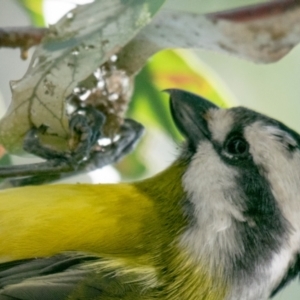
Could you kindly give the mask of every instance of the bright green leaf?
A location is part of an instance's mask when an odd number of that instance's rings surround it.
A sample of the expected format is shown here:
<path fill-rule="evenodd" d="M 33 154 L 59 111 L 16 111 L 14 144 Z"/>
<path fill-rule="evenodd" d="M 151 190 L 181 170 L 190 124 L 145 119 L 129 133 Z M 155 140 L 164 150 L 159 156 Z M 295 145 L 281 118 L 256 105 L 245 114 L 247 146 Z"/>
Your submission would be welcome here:
<path fill-rule="evenodd" d="M 162 90 L 158 89 L 154 82 L 153 77 L 153 71 L 152 73 L 150 67 L 148 64 L 140 73 L 136 78 L 135 87 L 135 92 L 129 110 L 128 115 L 133 118 L 139 121 L 147 126 L 153 126 L 165 130 L 167 134 L 170 134 L 173 138 L 178 139 L 180 136 L 172 120 L 169 109 L 168 96 L 167 94 L 162 92 Z"/>
<path fill-rule="evenodd" d="M 232 106 L 235 102 L 234 98 L 216 74 L 206 66 L 190 51 L 181 51 L 167 50 L 157 54 L 152 59 L 136 78 L 135 91 L 131 105 L 130 104 L 128 115 L 140 121 L 144 124 L 161 128 L 174 139 L 178 140 L 180 136 L 177 129 L 175 127 L 170 114 L 169 109 L 168 95 L 162 91 L 169 88 L 178 88 L 190 91 L 205 97 L 219 106 L 224 107 Z"/>
<path fill-rule="evenodd" d="M 43 0 L 16 0 L 25 10 L 28 14 L 32 22 L 35 26 L 41 27 L 45 25 L 45 23 L 43 15 Z"/>
<path fill-rule="evenodd" d="M 145 125 L 147 134 L 147 129 L 152 127 L 162 130 L 176 142 L 183 139 L 175 126 L 170 113 L 168 95 L 162 91 L 169 88 L 178 88 L 187 90 L 193 92 L 202 96 L 222 107 L 230 107 L 236 103 L 235 99 L 223 82 L 209 67 L 204 64 L 191 51 L 183 50 L 168 50 L 156 54 L 147 64 L 136 78 L 134 95 L 129 107 L 128 116 L 140 122 Z M 147 160 L 145 153 L 145 148 L 141 142 L 134 153 L 124 159 L 118 167 L 119 170 L 125 178 L 144 175 L 149 169 L 149 167 L 152 162 Z M 151 138 L 146 134 L 146 139 Z M 131 168 L 126 167 L 130 164 Z M 137 164 L 137 167 L 131 167 Z"/>
<path fill-rule="evenodd" d="M 177 88 L 184 89 L 202 96 L 213 102 L 221 107 L 229 107 L 235 104 L 236 102 L 233 96 L 223 82 L 211 68 L 203 63 L 191 50 L 167 50 L 166 51 L 162 51 L 155 55 L 148 65 L 151 77 L 156 87 L 160 90 L 171 88 Z"/>

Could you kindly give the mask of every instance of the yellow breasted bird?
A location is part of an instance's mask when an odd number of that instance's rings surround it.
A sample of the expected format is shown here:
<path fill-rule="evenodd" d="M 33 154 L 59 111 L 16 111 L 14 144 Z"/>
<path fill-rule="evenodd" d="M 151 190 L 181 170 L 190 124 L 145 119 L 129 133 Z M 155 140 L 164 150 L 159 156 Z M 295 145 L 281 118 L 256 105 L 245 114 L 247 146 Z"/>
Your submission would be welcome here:
<path fill-rule="evenodd" d="M 71 185 L 66 184 L 16 188 L 0 191 L 0 300 L 76 300 L 242 300 L 268 299 L 300 272 L 300 135 L 276 120 L 242 107 L 221 109 L 204 99 L 188 92 L 173 89 L 169 90 L 172 115 L 176 124 L 186 138 L 180 156 L 168 169 L 153 177 L 139 182 L 125 184 Z"/>

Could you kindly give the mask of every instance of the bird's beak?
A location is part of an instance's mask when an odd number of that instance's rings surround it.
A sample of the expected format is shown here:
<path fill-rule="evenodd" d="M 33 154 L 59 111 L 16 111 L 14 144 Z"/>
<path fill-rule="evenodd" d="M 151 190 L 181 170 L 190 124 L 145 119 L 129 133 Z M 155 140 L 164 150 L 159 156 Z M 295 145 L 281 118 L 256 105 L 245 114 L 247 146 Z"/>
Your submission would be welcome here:
<path fill-rule="evenodd" d="M 166 90 L 170 95 L 170 102 L 171 112 L 175 123 L 178 128 L 181 132 L 188 140 L 191 144 L 196 149 L 198 144 L 203 138 L 208 139 L 210 138 L 210 133 L 208 127 L 207 121 L 206 114 L 209 109 L 219 109 L 216 105 L 201 97 L 192 93 L 177 89 L 170 89 Z"/>

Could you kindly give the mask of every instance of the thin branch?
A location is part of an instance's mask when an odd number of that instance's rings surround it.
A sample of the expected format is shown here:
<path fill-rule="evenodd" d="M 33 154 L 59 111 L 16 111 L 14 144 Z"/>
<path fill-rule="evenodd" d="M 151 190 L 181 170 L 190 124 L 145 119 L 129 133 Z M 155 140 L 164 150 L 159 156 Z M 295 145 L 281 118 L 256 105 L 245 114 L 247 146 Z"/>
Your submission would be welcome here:
<path fill-rule="evenodd" d="M 195 39 L 195 45 L 180 45 L 180 39 L 177 45 L 170 42 L 168 46 L 168 40 L 159 45 L 153 36 L 153 29 L 163 31 L 165 25 L 170 26 L 168 20 L 173 19 L 181 21 L 180 18 L 184 21 L 187 14 L 182 12 L 179 13 L 162 11 L 154 21 L 149 25 L 119 53 L 119 66 L 128 70 L 130 74 L 135 74 L 145 63 L 148 58 L 161 49 L 169 47 L 183 47 L 211 49 L 220 52 L 225 52 L 238 55 L 254 61 L 269 62 L 275 61 L 281 58 L 295 46 L 299 41 L 294 34 L 294 40 L 287 39 L 286 45 L 279 45 L 278 33 L 267 48 L 276 49 L 276 53 L 270 50 L 268 53 L 264 53 L 264 58 L 248 53 L 238 53 L 242 50 L 237 51 L 233 45 L 226 44 L 226 42 L 215 40 L 216 44 L 210 43 L 206 44 L 204 40 L 202 45 L 200 40 Z M 232 41 L 241 38 L 234 35 L 240 35 L 238 27 L 238 23 L 246 24 L 248 27 L 272 18 L 276 27 L 276 32 L 280 32 L 280 36 L 287 35 L 289 30 L 293 31 L 293 23 L 290 27 L 282 29 L 278 25 L 284 26 L 284 22 L 281 24 L 277 22 L 282 22 L 283 17 L 294 10 L 298 10 L 300 6 L 300 0 L 277 0 L 271 2 L 247 6 L 237 9 L 213 13 L 202 16 L 195 14 L 188 14 L 193 18 L 198 18 L 198 23 L 205 23 L 206 26 L 197 27 L 199 37 L 205 29 L 209 33 L 213 33 L 219 36 L 221 31 L 216 29 L 219 23 L 226 21 L 231 24 L 230 32 Z M 23 59 L 27 59 L 27 50 L 31 47 L 40 43 L 42 39 L 46 34 L 48 30 L 47 28 L 19 27 L 0 29 L 0 47 L 21 48 L 21 55 Z M 266 26 L 267 30 L 272 30 L 268 23 Z M 221 32 L 221 34 L 227 34 L 227 32 Z M 150 32 L 150 36 L 146 35 Z"/>
<path fill-rule="evenodd" d="M 207 18 L 208 17 L 215 21 L 222 20 L 220 19 L 238 22 L 244 22 L 266 18 L 284 13 L 289 10 L 293 9 L 299 6 L 299 1 L 295 0 L 277 0 L 270 3 L 265 3 L 253 5 L 245 6 L 241 8 L 226 11 L 207 14 Z"/>
<path fill-rule="evenodd" d="M 75 169 L 71 166 L 71 165 L 64 161 L 52 160 L 53 161 L 48 161 L 39 163 L 35 163 L 24 165 L 15 165 L 11 166 L 3 167 L 0 168 L 0 178 L 19 177 L 26 176 L 39 175 L 43 175 L 59 173 L 68 172 L 69 172 Z"/>
<path fill-rule="evenodd" d="M 30 47 L 40 44 L 43 37 L 44 37 L 48 30 L 47 28 L 22 27 L 13 27 L 11 28 L 0 28 L 0 47 L 19 48 L 21 49 L 21 55 L 22 59 L 27 59 L 27 52 Z"/>

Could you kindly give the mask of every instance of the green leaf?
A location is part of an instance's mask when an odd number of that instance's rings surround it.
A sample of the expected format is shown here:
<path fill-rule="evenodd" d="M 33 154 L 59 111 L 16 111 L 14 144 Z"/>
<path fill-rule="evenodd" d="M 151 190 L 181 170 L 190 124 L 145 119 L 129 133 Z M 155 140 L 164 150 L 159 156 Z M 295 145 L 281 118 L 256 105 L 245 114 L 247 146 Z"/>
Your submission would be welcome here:
<path fill-rule="evenodd" d="M 22 6 L 30 17 L 32 23 L 36 26 L 41 27 L 45 26 L 45 21 L 43 15 L 43 0 L 16 0 L 16 2 Z"/>
<path fill-rule="evenodd" d="M 11 160 L 9 155 L 8 154 L 4 154 L 4 155 L 0 157 L 0 166 L 6 166 L 11 165 Z"/>
<path fill-rule="evenodd" d="M 235 99 L 223 82 L 211 69 L 199 60 L 191 51 L 185 50 L 167 50 L 159 53 L 154 56 L 143 69 L 136 78 L 135 83 L 135 91 L 127 113 L 128 117 L 132 118 L 140 122 L 146 127 L 146 135 L 135 151 L 127 157 L 117 166 L 122 175 L 127 179 L 134 179 L 142 176 L 150 170 L 153 162 L 149 161 L 143 141 L 152 138 L 147 132 L 153 127 L 157 130 L 162 130 L 165 134 L 170 136 L 177 143 L 183 139 L 175 126 L 170 113 L 168 95 L 162 91 L 169 88 L 178 88 L 187 90 L 203 96 L 221 107 L 230 107 L 236 103 Z"/>
<path fill-rule="evenodd" d="M 135 85 L 135 92 L 131 104 L 130 104 L 128 113 L 129 117 L 133 118 L 139 121 L 147 126 L 153 126 L 163 130 L 168 134 L 169 134 L 176 140 L 180 139 L 180 135 L 173 122 L 169 109 L 168 95 L 157 88 L 154 82 L 153 77 L 153 73 L 148 64 L 140 73 L 136 78 Z"/>
<path fill-rule="evenodd" d="M 148 66 L 151 73 L 152 80 L 158 89 L 162 90 L 174 87 L 186 90 L 200 95 L 206 98 L 221 107 L 229 107 L 236 103 L 236 101 L 224 83 L 212 69 L 201 61 L 191 50 L 166 50 L 159 53 L 149 62 Z"/>
<path fill-rule="evenodd" d="M 199 94 L 222 107 L 228 107 L 234 104 L 235 100 L 222 81 L 190 51 L 181 51 L 167 50 L 157 54 L 138 75 L 135 82 L 135 92 L 131 103 L 129 107 L 128 116 L 137 120 L 148 126 L 153 126 L 162 129 L 176 141 L 180 140 L 181 136 L 174 124 L 169 109 L 168 95 L 162 91 L 169 88 L 178 88 L 187 90 Z"/>
<path fill-rule="evenodd" d="M 6 115 L 0 122 L 0 142 L 8 150 L 15 153 L 21 152 L 23 137 L 32 126 L 38 128 L 42 125 L 46 125 L 49 139 L 55 135 L 58 139 L 58 143 L 66 147 L 66 141 L 69 135 L 65 103 L 67 98 L 78 84 L 85 79 L 99 66 L 105 62 L 131 40 L 141 28 L 151 21 L 153 16 L 163 3 L 163 0 L 109 0 L 98 0 L 87 5 L 79 6 L 70 12 L 51 28 L 48 35 L 34 53 L 29 69 L 22 79 L 11 84 L 13 97 L 11 105 Z"/>

